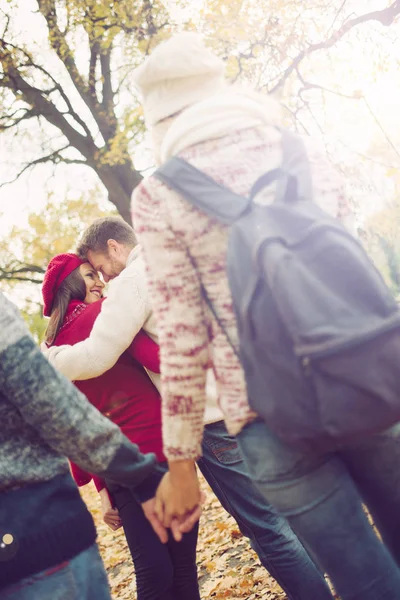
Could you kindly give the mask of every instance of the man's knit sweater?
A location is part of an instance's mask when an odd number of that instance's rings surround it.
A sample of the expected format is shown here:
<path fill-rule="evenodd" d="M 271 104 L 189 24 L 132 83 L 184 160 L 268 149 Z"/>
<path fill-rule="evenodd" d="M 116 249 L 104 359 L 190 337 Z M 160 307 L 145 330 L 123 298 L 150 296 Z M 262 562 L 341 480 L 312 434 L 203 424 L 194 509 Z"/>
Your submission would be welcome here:
<path fill-rule="evenodd" d="M 144 491 L 152 478 L 154 455 L 141 455 L 136 446 L 128 441 L 117 426 L 99 413 L 75 387 L 51 367 L 36 346 L 15 306 L 0 292 L 0 537 L 9 532 L 15 542 L 5 547 L 0 545 L 0 587 L 71 558 L 94 542 L 95 534 L 93 523 L 72 481 L 65 455 L 84 468 L 116 483 L 134 487 L 140 484 Z"/>
<path fill-rule="evenodd" d="M 90 336 L 84 341 L 77 344 L 72 347 L 68 346 L 51 347 L 45 353 L 50 362 L 62 373 L 71 380 L 84 380 L 93 378 L 102 374 L 113 366 L 121 355 L 130 345 L 137 334 L 142 328 L 154 340 L 157 336 L 156 324 L 152 312 L 151 305 L 146 291 L 147 287 L 144 263 L 140 255 L 140 250 L 138 246 L 130 253 L 126 268 L 110 284 L 107 297 L 103 302 L 101 312 L 92 329 Z M 152 379 L 154 374 L 149 373 Z"/>

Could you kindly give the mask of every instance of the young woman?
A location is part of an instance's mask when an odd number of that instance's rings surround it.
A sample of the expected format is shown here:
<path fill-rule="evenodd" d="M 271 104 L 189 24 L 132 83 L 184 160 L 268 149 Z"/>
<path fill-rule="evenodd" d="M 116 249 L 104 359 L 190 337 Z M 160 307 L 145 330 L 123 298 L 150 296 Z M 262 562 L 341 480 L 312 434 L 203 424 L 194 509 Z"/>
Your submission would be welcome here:
<path fill-rule="evenodd" d="M 135 567 L 138 600 L 200 600 L 197 579 L 196 556 L 197 526 L 178 543 L 174 541 L 172 535 L 165 545 L 160 542 L 145 516 L 138 500 L 128 488 L 108 485 L 97 477 L 92 478 L 100 494 L 104 520 L 113 530 L 123 527 Z M 77 386 L 97 409 L 120 427 L 124 434 L 133 442 L 137 444 L 143 453 L 153 452 L 160 464 L 160 477 L 154 480 L 154 492 L 167 463 L 162 451 L 160 398 L 145 369 L 159 373 L 158 347 L 142 330 L 129 348 L 109 371 L 94 379 L 76 382 Z M 104 285 L 91 265 L 73 254 L 62 254 L 54 257 L 48 265 L 43 284 L 44 315 L 50 317 L 44 340 L 48 346 L 67 344 L 72 345 L 87 338 L 101 309 Z M 92 477 L 72 464 L 72 472 L 78 485 L 85 485 Z"/>

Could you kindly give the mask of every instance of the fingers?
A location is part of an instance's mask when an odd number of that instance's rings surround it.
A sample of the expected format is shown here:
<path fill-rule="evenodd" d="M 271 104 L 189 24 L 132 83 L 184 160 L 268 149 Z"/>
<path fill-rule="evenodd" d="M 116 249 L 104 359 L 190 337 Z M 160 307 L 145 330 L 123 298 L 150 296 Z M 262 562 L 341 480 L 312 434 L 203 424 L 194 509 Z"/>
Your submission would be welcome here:
<path fill-rule="evenodd" d="M 142 503 L 142 507 L 145 515 L 152 527 L 156 534 L 159 538 L 162 543 L 166 543 L 168 540 L 168 533 L 166 529 L 157 515 L 156 508 L 156 498 L 152 498 L 147 501 Z"/>
<path fill-rule="evenodd" d="M 105 519 L 104 518 L 104 522 L 108 525 L 108 527 L 114 531 L 115 531 L 122 527 L 122 522 L 120 521 L 113 521 Z"/>
<path fill-rule="evenodd" d="M 159 538 L 161 542 L 161 543 L 165 544 L 168 540 L 168 534 L 167 530 L 159 520 L 156 516 L 157 515 L 153 514 L 148 516 L 147 517 L 154 531 Z"/>
<path fill-rule="evenodd" d="M 114 531 L 115 531 L 121 527 L 122 527 L 122 523 L 118 510 L 114 508 L 110 508 L 104 512 L 103 517 L 104 522 Z"/>
<path fill-rule="evenodd" d="M 200 505 L 199 505 L 190 513 L 185 516 L 183 520 L 180 521 L 179 527 L 181 532 L 184 533 L 191 531 L 194 526 L 199 520 L 201 515 L 202 509 Z"/>
<path fill-rule="evenodd" d="M 164 513 L 162 521 L 165 527 L 170 528 L 171 526 L 173 516 L 171 512 L 170 512 L 168 508 L 164 507 Z M 179 511 L 175 511 L 175 516 L 179 518 L 181 516 L 180 515 L 176 513 Z"/>
<path fill-rule="evenodd" d="M 174 518 L 171 520 L 171 524 L 170 529 L 175 541 L 180 542 L 182 539 L 184 533 L 191 531 L 194 526 L 200 518 L 202 510 L 200 506 L 197 506 L 191 513 L 187 513 L 183 519 Z"/>
<path fill-rule="evenodd" d="M 156 515 L 160 522 L 164 523 L 164 505 L 162 499 L 159 495 L 156 495 L 155 499 L 154 510 L 155 515 Z"/>
<path fill-rule="evenodd" d="M 183 534 L 180 528 L 181 524 L 178 519 L 174 518 L 171 522 L 171 527 L 170 527 L 173 537 L 176 542 L 180 542 L 182 540 Z"/>

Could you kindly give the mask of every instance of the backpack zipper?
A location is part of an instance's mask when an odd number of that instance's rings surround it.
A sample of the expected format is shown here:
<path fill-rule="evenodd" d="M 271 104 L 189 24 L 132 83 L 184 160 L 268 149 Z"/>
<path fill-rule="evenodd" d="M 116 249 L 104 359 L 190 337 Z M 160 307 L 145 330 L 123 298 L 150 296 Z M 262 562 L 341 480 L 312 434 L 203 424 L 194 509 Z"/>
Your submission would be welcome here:
<path fill-rule="evenodd" d="M 301 359 L 301 364 L 303 371 L 303 372 L 306 377 L 310 377 L 312 374 L 312 368 L 311 361 L 310 357 L 306 356 L 303 356 Z"/>

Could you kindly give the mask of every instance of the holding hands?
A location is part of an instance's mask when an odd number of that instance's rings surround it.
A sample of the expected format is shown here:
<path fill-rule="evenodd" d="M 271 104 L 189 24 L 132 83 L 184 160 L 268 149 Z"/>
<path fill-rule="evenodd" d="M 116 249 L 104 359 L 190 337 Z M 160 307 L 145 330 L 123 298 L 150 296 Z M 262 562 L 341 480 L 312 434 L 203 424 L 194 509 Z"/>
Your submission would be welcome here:
<path fill-rule="evenodd" d="M 176 541 L 181 541 L 183 534 L 190 531 L 201 516 L 201 505 L 204 500 L 204 496 L 200 490 L 194 461 L 188 460 L 170 462 L 169 470 L 163 477 L 157 489 L 155 497 L 143 503 L 142 507 L 146 516 L 162 543 L 166 543 L 168 539 L 168 527 Z"/>

